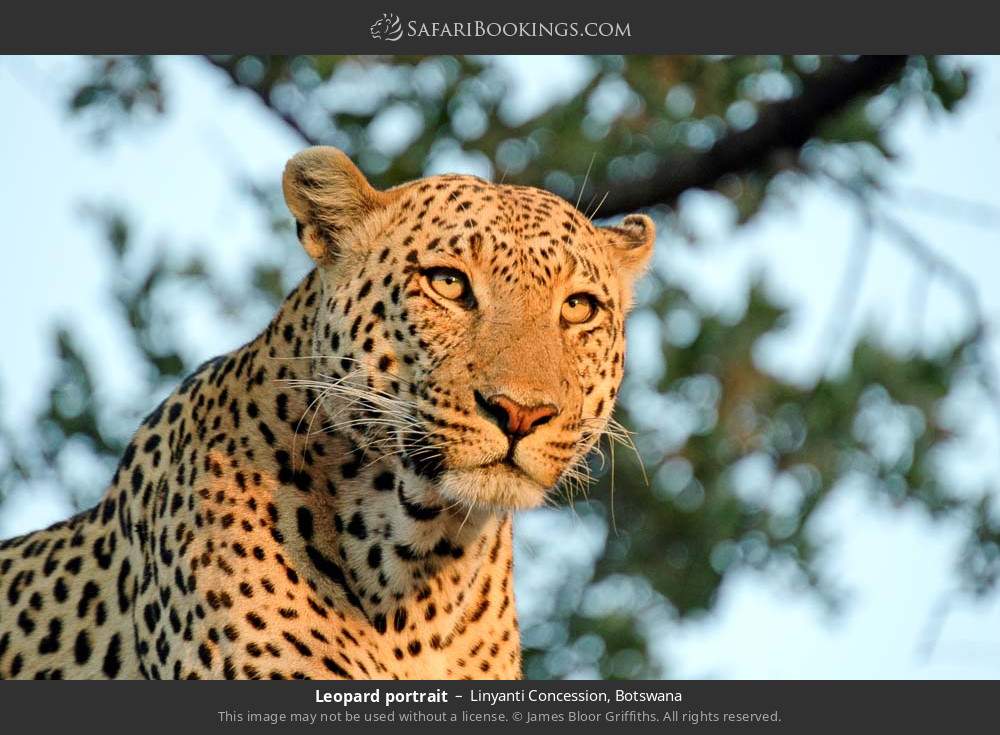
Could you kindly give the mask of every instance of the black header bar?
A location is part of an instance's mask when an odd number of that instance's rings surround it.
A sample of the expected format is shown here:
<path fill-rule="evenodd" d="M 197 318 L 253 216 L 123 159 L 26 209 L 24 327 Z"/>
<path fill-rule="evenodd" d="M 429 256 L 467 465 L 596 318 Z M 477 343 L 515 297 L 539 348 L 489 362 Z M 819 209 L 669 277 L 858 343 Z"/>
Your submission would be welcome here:
<path fill-rule="evenodd" d="M 299 0 L 236 3 L 225 1 L 195 3 L 81 2 L 10 2 L 0 12 L 0 51 L 26 53 L 357 53 L 369 54 L 462 53 L 980 53 L 1000 51 L 998 7 L 995 3 L 955 0 L 945 3 L 842 0 L 836 3 L 814 3 L 791 0 L 622 1 L 585 4 L 581 2 L 559 4 L 505 0 L 495 3 L 457 2 L 453 0 L 350 2 Z"/>

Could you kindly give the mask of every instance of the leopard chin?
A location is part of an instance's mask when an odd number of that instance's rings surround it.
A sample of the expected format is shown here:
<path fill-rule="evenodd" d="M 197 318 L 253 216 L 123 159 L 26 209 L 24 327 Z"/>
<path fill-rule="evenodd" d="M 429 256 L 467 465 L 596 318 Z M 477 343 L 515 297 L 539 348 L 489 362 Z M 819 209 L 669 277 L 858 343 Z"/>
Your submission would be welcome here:
<path fill-rule="evenodd" d="M 438 480 L 438 491 L 445 500 L 472 508 L 485 509 L 498 513 L 506 513 L 538 507 L 543 503 L 549 488 L 537 482 L 519 468 L 509 463 L 499 462 L 479 467 L 445 470 Z"/>

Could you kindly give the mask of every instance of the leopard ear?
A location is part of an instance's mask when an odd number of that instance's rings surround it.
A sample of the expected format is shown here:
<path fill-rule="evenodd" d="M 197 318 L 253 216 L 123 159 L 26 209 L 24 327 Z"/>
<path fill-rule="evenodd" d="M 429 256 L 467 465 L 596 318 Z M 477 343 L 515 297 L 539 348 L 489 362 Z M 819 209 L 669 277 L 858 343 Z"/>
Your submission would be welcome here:
<path fill-rule="evenodd" d="M 301 151 L 288 161 L 284 170 L 282 186 L 286 204 L 296 221 L 299 238 L 308 255 L 315 261 L 322 262 L 334 258 L 359 238 L 375 213 L 384 208 L 389 198 L 385 193 L 375 190 L 362 173 L 341 150 L 327 146 L 316 146 Z"/>
<path fill-rule="evenodd" d="M 620 225 L 601 228 L 609 240 L 614 257 L 622 270 L 633 279 L 641 275 L 649 261 L 656 237 L 655 225 L 649 216 L 641 214 L 633 214 L 625 217 Z"/>

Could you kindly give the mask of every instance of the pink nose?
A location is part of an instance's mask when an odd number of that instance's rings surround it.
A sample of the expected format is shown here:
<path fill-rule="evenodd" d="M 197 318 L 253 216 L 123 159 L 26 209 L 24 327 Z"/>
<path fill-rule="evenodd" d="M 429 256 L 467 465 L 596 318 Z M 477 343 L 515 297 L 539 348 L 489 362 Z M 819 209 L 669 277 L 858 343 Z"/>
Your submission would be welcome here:
<path fill-rule="evenodd" d="M 528 406 L 519 403 L 502 394 L 484 398 L 477 390 L 476 395 L 477 403 L 489 414 L 494 418 L 498 425 L 509 437 L 522 437 L 532 433 L 537 427 L 546 423 L 558 414 L 558 408 L 551 404 L 544 404 Z"/>

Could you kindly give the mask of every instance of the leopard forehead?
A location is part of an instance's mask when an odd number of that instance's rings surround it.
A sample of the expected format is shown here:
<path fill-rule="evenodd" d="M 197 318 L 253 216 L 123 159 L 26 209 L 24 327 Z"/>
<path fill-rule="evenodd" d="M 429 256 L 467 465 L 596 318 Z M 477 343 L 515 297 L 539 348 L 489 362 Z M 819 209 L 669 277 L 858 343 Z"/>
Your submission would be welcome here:
<path fill-rule="evenodd" d="M 402 193 L 398 206 L 400 220 L 419 222 L 429 218 L 429 225 L 457 231 L 496 231 L 514 238 L 540 237 L 561 243 L 563 247 L 587 249 L 597 232 L 591 221 L 565 200 L 546 190 L 528 186 L 496 184 L 471 176 L 445 175 L 418 180 L 393 190 Z M 578 232 L 584 237 L 576 237 Z"/>
<path fill-rule="evenodd" d="M 506 295 L 519 291 L 545 298 L 561 280 L 573 277 L 578 281 L 601 287 L 606 297 L 612 296 L 611 284 L 616 281 L 612 260 L 600 232 L 589 219 L 563 199 L 547 191 L 532 187 L 494 184 L 475 177 L 451 175 L 423 179 L 395 190 L 398 198 L 384 229 L 376 238 L 382 247 L 378 254 L 383 261 L 391 259 L 394 250 L 403 251 L 403 272 L 431 263 L 456 265 L 471 268 L 484 285 Z"/>

